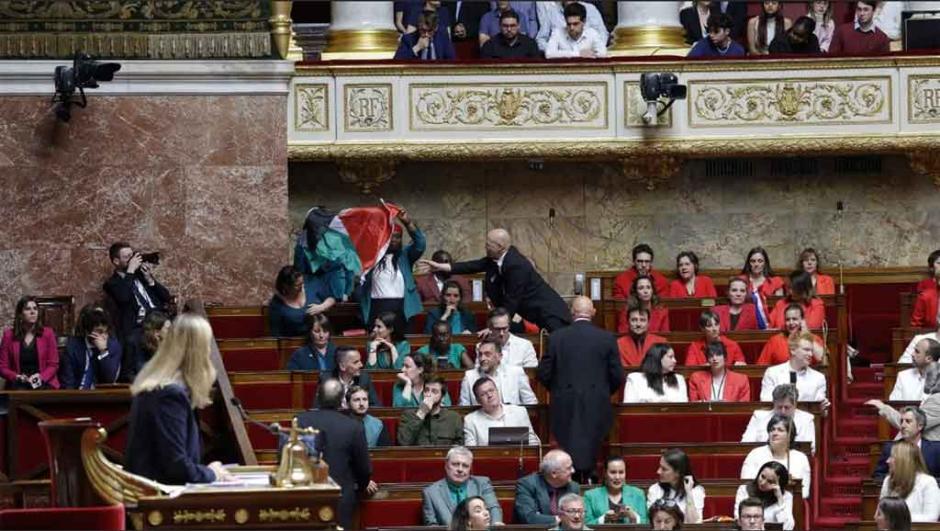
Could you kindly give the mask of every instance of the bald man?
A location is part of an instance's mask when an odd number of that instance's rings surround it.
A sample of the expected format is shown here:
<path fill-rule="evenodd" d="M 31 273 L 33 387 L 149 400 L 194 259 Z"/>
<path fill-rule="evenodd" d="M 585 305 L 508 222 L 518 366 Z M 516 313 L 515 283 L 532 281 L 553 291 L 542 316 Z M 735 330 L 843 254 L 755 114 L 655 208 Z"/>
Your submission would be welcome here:
<path fill-rule="evenodd" d="M 484 290 L 494 307 L 503 307 L 512 315 L 517 314 L 542 328 L 552 332 L 567 325 L 572 321 L 567 307 L 557 292 L 549 286 L 534 268 L 531 262 L 512 245 L 509 233 L 503 229 L 494 229 L 488 232 L 485 245 L 486 257 L 477 260 L 448 264 L 425 260 L 420 261 L 434 271 L 450 272 L 456 274 L 485 273 Z"/>
<path fill-rule="evenodd" d="M 610 395 L 620 391 L 624 383 L 624 373 L 615 337 L 610 333 L 591 324 L 596 310 L 588 297 L 578 296 L 572 302 L 573 324 L 550 334 L 548 352 L 543 356 L 537 371 L 538 378 L 551 393 L 550 408 L 551 430 L 556 440 L 571 456 L 580 481 L 586 481 L 593 472 L 599 447 L 609 430 L 613 417 Z"/>

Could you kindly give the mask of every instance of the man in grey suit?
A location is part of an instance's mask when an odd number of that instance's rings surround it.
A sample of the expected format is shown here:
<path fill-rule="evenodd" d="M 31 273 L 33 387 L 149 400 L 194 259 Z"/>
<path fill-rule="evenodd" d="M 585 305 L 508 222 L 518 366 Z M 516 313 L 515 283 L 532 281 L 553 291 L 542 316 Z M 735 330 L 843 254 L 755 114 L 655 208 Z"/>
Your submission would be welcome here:
<path fill-rule="evenodd" d="M 422 491 L 424 525 L 438 525 L 449 526 L 456 506 L 460 501 L 475 496 L 481 496 L 485 502 L 493 524 L 503 524 L 502 512 L 489 478 L 482 476 L 471 476 L 473 453 L 464 446 L 454 446 L 447 454 L 445 464 L 445 478 L 431 484 Z"/>
<path fill-rule="evenodd" d="M 571 456 L 563 450 L 552 450 L 543 457 L 539 470 L 522 478 L 517 482 L 514 511 L 516 524 L 530 524 L 556 526 L 560 524 L 560 512 L 562 508 L 559 502 L 568 493 L 579 494 L 579 485 L 571 480 L 574 469 Z"/>

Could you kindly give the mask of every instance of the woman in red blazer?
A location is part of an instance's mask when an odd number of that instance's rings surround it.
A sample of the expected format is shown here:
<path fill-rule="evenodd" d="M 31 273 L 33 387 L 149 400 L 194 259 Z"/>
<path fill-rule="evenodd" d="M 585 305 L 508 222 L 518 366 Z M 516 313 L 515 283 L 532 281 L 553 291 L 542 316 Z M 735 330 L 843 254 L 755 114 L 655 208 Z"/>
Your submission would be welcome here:
<path fill-rule="evenodd" d="M 784 282 L 780 277 L 774 276 L 767 252 L 761 247 L 754 247 L 748 253 L 740 277 L 747 282 L 748 293 L 752 293 L 756 292 L 765 297 L 776 295 L 783 295 L 784 291 Z"/>
<path fill-rule="evenodd" d="M 800 304 L 803 308 L 804 320 L 808 328 L 817 329 L 822 327 L 826 317 L 824 303 L 815 295 L 812 284 L 812 277 L 808 272 L 800 271 L 793 271 L 790 275 L 790 292 L 788 296 L 778 300 L 769 316 L 769 327 L 780 329 L 785 328 L 785 310 L 791 304 Z"/>
<path fill-rule="evenodd" d="M 940 248 L 930 253 L 928 257 L 928 277 L 919 282 L 916 287 L 914 293 L 917 294 L 925 290 L 932 289 L 937 290 L 940 283 Z"/>
<path fill-rule="evenodd" d="M 689 402 L 706 401 L 745 402 L 750 401 L 751 394 L 749 381 L 746 375 L 730 371 L 727 367 L 728 356 L 722 343 L 710 343 L 708 346 L 707 355 L 709 370 L 695 372 L 690 375 L 688 384 Z"/>
<path fill-rule="evenodd" d="M 699 260 L 695 253 L 690 251 L 684 251 L 677 254 L 676 263 L 677 279 L 671 282 L 669 292 L 663 296 L 674 298 L 715 298 L 717 294 L 711 278 L 699 274 Z"/>
<path fill-rule="evenodd" d="M 650 277 L 636 277 L 631 286 L 630 295 L 624 308 L 620 309 L 618 316 L 617 332 L 621 334 L 629 332 L 629 325 L 627 317 L 627 308 L 638 307 L 650 310 L 650 319 L 648 328 L 649 332 L 669 332 L 669 322 L 668 309 L 660 305 L 654 284 Z"/>
<path fill-rule="evenodd" d="M 34 297 L 26 296 L 17 301 L 13 327 L 5 330 L 0 341 L 0 374 L 12 389 L 60 388 L 57 376 L 59 359 L 55 332 L 49 327 L 45 327 L 40 319 L 38 303 Z"/>
<path fill-rule="evenodd" d="M 692 342 L 687 350 L 684 365 L 704 365 L 708 363 L 707 355 L 709 347 L 712 343 L 722 343 L 725 354 L 724 359 L 731 365 L 746 364 L 746 360 L 738 343 L 720 334 L 720 320 L 717 314 L 710 310 L 706 310 L 701 313 L 699 323 L 705 337 Z"/>
<path fill-rule="evenodd" d="M 811 274 L 813 287 L 817 295 L 835 295 L 835 283 L 831 276 L 823 274 L 819 268 L 819 256 L 816 250 L 812 248 L 806 248 L 800 254 L 799 260 L 796 269 Z"/>
<path fill-rule="evenodd" d="M 765 344 L 756 363 L 760 365 L 774 365 L 784 363 L 790 359 L 790 341 L 799 337 L 801 333 L 808 330 L 804 318 L 803 305 L 791 303 L 785 309 L 784 313 L 785 317 L 784 326 L 780 333 L 772 335 Z M 825 348 L 822 339 L 813 334 L 814 342 L 813 359 L 811 363 L 815 364 L 823 361 L 825 357 Z"/>
<path fill-rule="evenodd" d="M 728 296 L 729 304 L 716 306 L 712 311 L 720 318 L 720 332 L 757 330 L 758 326 L 755 307 L 753 303 L 747 302 L 748 290 L 747 282 L 739 277 L 735 277 L 729 281 Z"/>

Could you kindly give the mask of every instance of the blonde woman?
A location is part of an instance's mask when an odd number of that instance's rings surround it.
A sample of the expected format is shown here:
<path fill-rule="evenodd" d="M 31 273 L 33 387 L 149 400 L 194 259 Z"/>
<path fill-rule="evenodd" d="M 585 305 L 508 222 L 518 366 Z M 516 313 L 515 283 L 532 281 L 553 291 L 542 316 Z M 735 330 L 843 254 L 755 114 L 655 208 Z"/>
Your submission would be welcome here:
<path fill-rule="evenodd" d="M 904 500 L 909 508 L 912 522 L 937 522 L 940 517 L 940 490 L 934 477 L 929 474 L 924 463 L 920 449 L 915 445 L 903 440 L 895 443 L 891 451 L 891 456 L 888 460 L 889 474 L 882 485 L 880 497 L 895 496 Z"/>
<path fill-rule="evenodd" d="M 205 483 L 231 479 L 231 475 L 217 461 L 205 466 L 199 463 L 201 452 L 200 437 L 195 409 L 211 404 L 210 394 L 217 375 L 210 358 L 213 334 L 206 318 L 185 313 L 177 318 L 151 360 L 145 364 L 131 386 L 133 398 L 129 423 L 129 436 L 126 449 L 127 469 L 131 472 L 166 484 Z"/>

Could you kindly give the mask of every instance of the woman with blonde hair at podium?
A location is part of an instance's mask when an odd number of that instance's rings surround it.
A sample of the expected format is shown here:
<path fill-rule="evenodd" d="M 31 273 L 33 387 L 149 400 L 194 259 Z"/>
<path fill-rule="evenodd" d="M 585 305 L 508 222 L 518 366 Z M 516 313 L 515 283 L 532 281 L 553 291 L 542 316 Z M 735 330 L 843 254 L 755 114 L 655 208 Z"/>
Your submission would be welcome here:
<path fill-rule="evenodd" d="M 210 394 L 217 375 L 210 358 L 213 339 L 211 327 L 204 317 L 184 313 L 175 319 L 171 328 L 151 360 L 145 364 L 131 386 L 133 398 L 129 420 L 129 436 L 126 448 L 127 470 L 165 484 L 205 483 L 230 479 L 230 475 L 219 461 L 205 466 L 200 464 L 201 444 L 195 409 L 211 404 Z"/>

